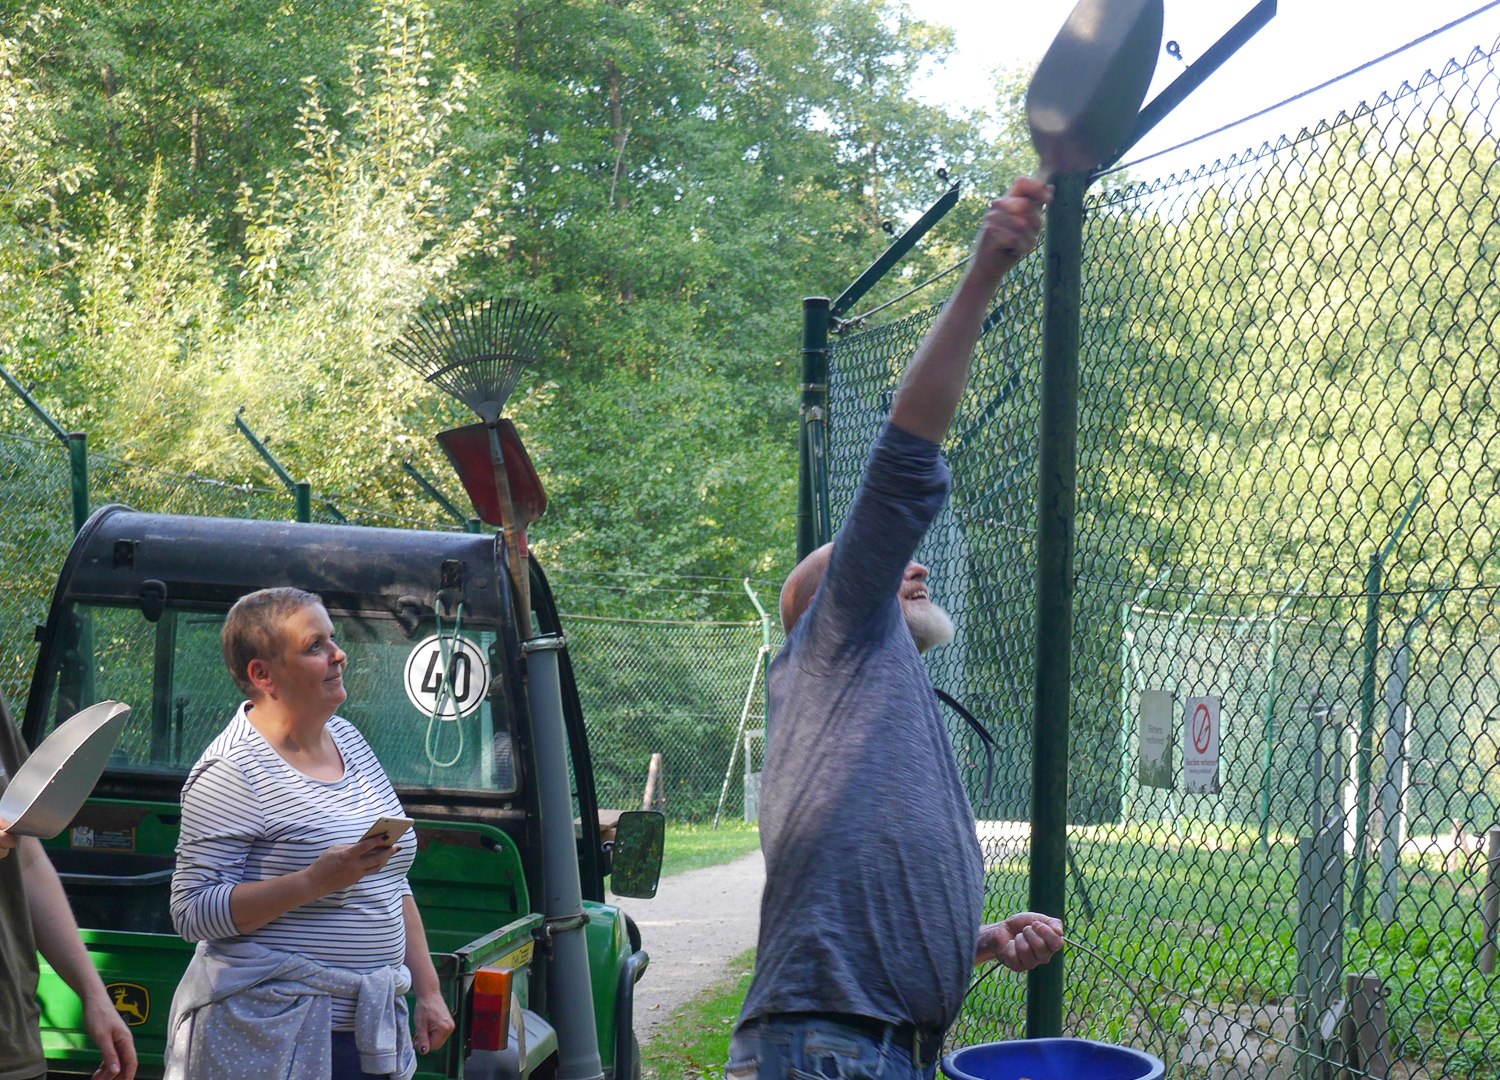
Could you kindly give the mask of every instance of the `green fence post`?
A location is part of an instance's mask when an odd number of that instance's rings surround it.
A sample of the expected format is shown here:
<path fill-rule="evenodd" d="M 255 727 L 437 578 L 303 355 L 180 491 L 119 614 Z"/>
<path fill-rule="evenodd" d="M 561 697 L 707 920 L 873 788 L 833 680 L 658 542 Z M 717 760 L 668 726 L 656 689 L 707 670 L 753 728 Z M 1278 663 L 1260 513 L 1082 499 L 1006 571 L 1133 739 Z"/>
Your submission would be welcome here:
<path fill-rule="evenodd" d="M 75 534 L 81 531 L 90 514 L 90 501 L 87 434 L 81 431 L 68 433 L 66 439 L 70 461 L 70 479 L 72 514 Z M 96 701 L 94 624 L 92 612 L 82 611 L 79 617 L 77 648 L 80 659 L 78 670 L 80 703 Z"/>
<path fill-rule="evenodd" d="M 311 491 L 309 482 L 296 482 L 263 442 L 241 417 L 245 407 L 241 406 L 236 412 L 234 419 L 235 426 L 251 444 L 281 481 L 294 494 L 295 520 L 304 523 L 311 521 Z"/>
<path fill-rule="evenodd" d="M 0 364 L 0 377 L 21 399 L 24 403 L 68 449 L 70 469 L 71 512 L 75 534 L 81 530 L 88 518 L 90 510 L 87 437 L 85 432 L 67 432 L 4 366 Z M 60 680 L 74 684 L 65 694 L 81 703 L 95 701 L 93 625 L 92 613 L 84 611 L 79 614 L 76 641 L 77 662 L 62 672 Z"/>
<path fill-rule="evenodd" d="M 89 471 L 88 463 L 87 436 L 85 432 L 68 432 L 66 437 L 70 460 L 70 479 L 73 522 L 75 533 L 81 530 L 90 515 Z"/>
<path fill-rule="evenodd" d="M 1073 570 L 1076 490 L 1081 274 L 1085 174 L 1057 176 L 1045 237 L 1044 300 L 1037 496 L 1035 677 L 1033 722 L 1032 825 L 1029 890 L 1031 910 L 1065 918 Z M 1064 999 L 1063 955 L 1028 973 L 1026 1036 L 1032 1038 L 1062 1035 Z"/>
<path fill-rule="evenodd" d="M 826 449 L 824 420 L 826 415 L 828 363 L 827 357 L 830 304 L 828 297 L 808 297 L 803 300 L 803 340 L 801 356 L 801 403 L 799 417 L 799 473 L 797 557 L 799 561 L 828 539 L 827 470 L 822 464 Z"/>
<path fill-rule="evenodd" d="M 0 378 L 20 397 L 23 402 L 68 449 L 70 464 L 70 484 L 73 522 L 75 533 L 81 529 L 89 515 L 89 507 L 87 437 L 85 432 L 68 432 L 61 425 L 4 366 L 0 364 Z"/>

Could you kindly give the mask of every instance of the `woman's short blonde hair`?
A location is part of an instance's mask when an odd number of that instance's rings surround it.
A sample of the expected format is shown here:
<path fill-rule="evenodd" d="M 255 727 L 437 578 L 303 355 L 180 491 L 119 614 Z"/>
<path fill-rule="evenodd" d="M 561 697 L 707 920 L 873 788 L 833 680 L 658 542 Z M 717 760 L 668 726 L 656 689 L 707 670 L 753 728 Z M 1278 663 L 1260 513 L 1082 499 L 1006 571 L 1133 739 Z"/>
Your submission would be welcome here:
<path fill-rule="evenodd" d="M 243 597 L 232 606 L 223 624 L 221 638 L 224 659 L 234 681 L 247 696 L 254 698 L 260 694 L 248 674 L 249 663 L 255 659 L 267 660 L 279 655 L 285 646 L 284 623 L 290 615 L 306 607 L 323 604 L 320 596 L 297 588 L 279 587 L 259 590 Z"/>

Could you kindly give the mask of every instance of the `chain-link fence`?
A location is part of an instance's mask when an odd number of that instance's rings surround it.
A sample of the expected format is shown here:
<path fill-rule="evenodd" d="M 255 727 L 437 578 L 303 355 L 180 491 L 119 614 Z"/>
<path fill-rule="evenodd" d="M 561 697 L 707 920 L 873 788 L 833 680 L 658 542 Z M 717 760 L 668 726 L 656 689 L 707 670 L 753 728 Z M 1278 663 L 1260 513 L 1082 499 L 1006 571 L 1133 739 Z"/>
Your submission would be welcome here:
<path fill-rule="evenodd" d="M 760 622 L 722 623 L 621 620 L 576 615 L 565 617 L 570 654 L 590 732 L 590 747 L 600 806 L 631 810 L 652 802 L 676 821 L 705 821 L 743 816 L 748 783 L 753 817 L 758 743 L 756 733 L 764 730 L 767 632 Z M 751 759 L 745 764 L 746 733 L 751 735 Z M 657 776 L 651 777 L 652 756 L 659 755 Z"/>
<path fill-rule="evenodd" d="M 1481 51 L 1333 121 L 1242 156 L 1150 183 L 1115 185 L 1091 196 L 1085 233 L 1070 732 L 1065 1033 L 1149 1048 L 1181 1077 L 1500 1076 L 1500 983 L 1493 974 L 1500 901 L 1500 627 L 1494 529 L 1500 507 L 1499 219 L 1495 127 L 1500 86 L 1493 51 Z M 962 631 L 955 645 L 933 654 L 933 678 L 988 723 L 1001 745 L 1001 777 L 990 800 L 975 799 L 988 865 L 991 916 L 1026 907 L 1031 754 L 1041 259 L 1034 259 L 1006 287 L 1002 324 L 981 342 L 974 381 L 949 446 L 953 496 L 918 555 Z M 933 315 L 838 339 L 830 348 L 831 502 L 846 506 L 894 383 Z M 1021 1036 L 1025 983 L 1003 973 L 978 987 L 953 1037 L 959 1044 Z M 977 769 L 975 746 L 953 725 L 961 762 Z"/>
<path fill-rule="evenodd" d="M 0 509 L 6 524 L 0 532 L 0 681 L 0 689 L 14 706 L 24 701 L 35 656 L 35 631 L 44 621 L 55 580 L 73 536 L 68 451 L 56 439 L 0 431 Z"/>

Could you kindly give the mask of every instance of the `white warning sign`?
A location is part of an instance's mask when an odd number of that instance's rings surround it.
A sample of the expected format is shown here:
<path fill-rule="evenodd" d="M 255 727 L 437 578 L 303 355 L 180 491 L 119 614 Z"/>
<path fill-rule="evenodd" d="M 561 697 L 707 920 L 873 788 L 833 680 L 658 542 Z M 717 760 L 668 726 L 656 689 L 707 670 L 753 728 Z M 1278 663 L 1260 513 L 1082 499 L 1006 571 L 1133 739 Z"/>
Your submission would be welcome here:
<path fill-rule="evenodd" d="M 1184 791 L 1191 793 L 1217 793 L 1221 790 L 1219 774 L 1220 734 L 1220 699 L 1212 696 L 1186 698 L 1184 713 L 1184 752 L 1183 759 Z"/>
<path fill-rule="evenodd" d="M 487 661 L 481 649 L 466 637 L 451 635 L 433 635 L 418 643 L 407 658 L 404 681 L 405 689 L 412 704 L 424 714 L 446 720 L 455 720 L 474 711 L 485 698 L 490 680 Z"/>
<path fill-rule="evenodd" d="M 1174 722 L 1175 696 L 1171 691 L 1145 689 L 1141 691 L 1139 705 L 1139 739 L 1137 776 L 1140 785 L 1170 790 L 1175 787 L 1174 756 L 1176 727 Z"/>

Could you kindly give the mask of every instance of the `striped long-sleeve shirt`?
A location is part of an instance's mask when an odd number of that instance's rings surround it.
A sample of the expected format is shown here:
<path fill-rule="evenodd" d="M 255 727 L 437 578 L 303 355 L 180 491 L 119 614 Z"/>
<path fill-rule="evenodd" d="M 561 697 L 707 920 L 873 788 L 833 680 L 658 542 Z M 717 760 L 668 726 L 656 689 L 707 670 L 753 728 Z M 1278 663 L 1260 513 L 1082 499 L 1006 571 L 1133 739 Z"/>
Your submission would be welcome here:
<path fill-rule="evenodd" d="M 400 801 L 370 747 L 351 723 L 335 715 L 327 725 L 346 766 L 343 778 L 332 782 L 313 779 L 289 765 L 248 721 L 244 704 L 223 732 L 213 741 L 191 771 L 182 791 L 182 818 L 170 904 L 175 928 L 187 940 L 253 942 L 277 951 L 305 956 L 326 965 L 363 973 L 403 963 L 406 946 L 402 899 L 411 893 L 406 877 L 416 852 L 410 836 L 382 870 L 346 888 L 288 912 L 249 934 L 240 934 L 232 918 L 229 895 L 237 884 L 273 878 L 308 868 L 329 846 L 356 843 L 380 815 L 402 816 Z M 353 1000 L 334 1000 L 333 1020 L 336 1030 L 353 1027 Z"/>

